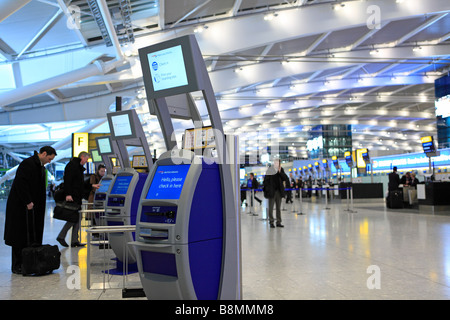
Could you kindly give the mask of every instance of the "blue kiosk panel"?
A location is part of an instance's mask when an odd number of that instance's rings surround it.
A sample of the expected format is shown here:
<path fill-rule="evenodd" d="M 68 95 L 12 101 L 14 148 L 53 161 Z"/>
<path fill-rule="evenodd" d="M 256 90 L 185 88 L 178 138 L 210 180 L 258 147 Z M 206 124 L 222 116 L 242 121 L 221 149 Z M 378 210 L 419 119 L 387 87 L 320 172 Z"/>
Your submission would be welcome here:
<path fill-rule="evenodd" d="M 216 163 L 208 164 L 203 161 L 198 165 L 190 165 L 182 164 L 178 165 L 162 163 L 155 162 L 154 171 L 150 175 L 142 194 L 141 209 L 138 215 L 139 237 L 143 244 L 137 246 L 139 259 L 141 279 L 144 283 L 148 279 L 159 279 L 163 277 L 179 289 L 172 291 L 174 296 L 162 296 L 163 299 L 181 299 L 194 296 L 198 299 L 218 299 L 223 261 L 223 209 L 221 183 L 219 167 Z M 150 280 L 143 288 L 155 294 L 161 289 L 159 282 Z M 162 243 L 167 244 L 166 249 L 161 249 Z M 182 292 L 191 287 L 192 292 Z M 147 296 L 151 293 L 146 292 Z"/>

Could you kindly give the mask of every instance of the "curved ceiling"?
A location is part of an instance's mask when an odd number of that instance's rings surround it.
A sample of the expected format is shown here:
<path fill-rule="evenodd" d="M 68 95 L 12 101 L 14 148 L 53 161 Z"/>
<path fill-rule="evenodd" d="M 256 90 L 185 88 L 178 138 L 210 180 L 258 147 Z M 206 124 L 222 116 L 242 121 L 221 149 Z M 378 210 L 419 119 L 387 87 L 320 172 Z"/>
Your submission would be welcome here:
<path fill-rule="evenodd" d="M 164 151 L 164 144 L 156 118 L 148 113 L 137 49 L 178 36 L 195 33 L 207 65 L 227 132 L 240 133 L 243 153 L 257 151 L 257 143 L 265 143 L 269 131 L 279 132 L 279 144 L 287 146 L 293 157 L 306 157 L 306 143 L 309 129 L 320 124 L 352 124 L 353 148 L 364 146 L 378 154 L 421 151 L 420 136 L 436 135 L 436 120 L 434 112 L 434 80 L 448 73 L 450 62 L 450 3 L 446 0 L 369 0 L 365 1 L 299 0 L 284 1 L 262 0 L 94 0 L 10 0 L 0 10 L 0 145 L 11 151 L 27 150 L 62 139 L 67 133 L 78 130 L 95 120 L 106 119 L 106 113 L 115 106 L 115 96 L 122 96 L 126 107 L 135 107 L 139 113 L 152 150 Z M 194 96 L 201 111 L 205 109 L 200 96 Z M 181 129 L 187 125 L 175 119 L 176 128 Z"/>

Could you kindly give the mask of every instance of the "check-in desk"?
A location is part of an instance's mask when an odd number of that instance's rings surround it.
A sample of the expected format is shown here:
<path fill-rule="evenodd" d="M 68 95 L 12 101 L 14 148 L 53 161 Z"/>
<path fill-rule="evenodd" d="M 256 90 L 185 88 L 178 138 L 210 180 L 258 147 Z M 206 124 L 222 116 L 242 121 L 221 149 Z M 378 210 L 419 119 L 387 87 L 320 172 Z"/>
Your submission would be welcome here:
<path fill-rule="evenodd" d="M 347 199 L 347 192 L 346 188 L 352 187 L 353 199 L 357 201 L 360 199 L 360 201 L 366 201 L 369 199 L 376 201 L 384 199 L 383 190 L 383 183 L 340 183 L 339 188 L 340 196 L 341 200 Z"/>
<path fill-rule="evenodd" d="M 423 184 L 417 184 L 417 195 L 419 206 L 419 212 L 422 213 L 441 214 L 450 215 L 450 182 L 427 182 Z"/>

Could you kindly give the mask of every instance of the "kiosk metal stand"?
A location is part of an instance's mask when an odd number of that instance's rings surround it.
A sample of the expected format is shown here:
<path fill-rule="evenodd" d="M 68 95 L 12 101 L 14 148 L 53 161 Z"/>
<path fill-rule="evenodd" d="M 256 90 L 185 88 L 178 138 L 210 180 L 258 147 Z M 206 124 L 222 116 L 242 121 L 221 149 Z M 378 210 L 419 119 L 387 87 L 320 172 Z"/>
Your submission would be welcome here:
<path fill-rule="evenodd" d="M 194 35 L 188 35 L 140 49 L 139 53 L 150 111 L 156 115 L 160 124 L 167 150 L 157 161 L 150 172 L 142 193 L 136 227 L 136 241 L 131 243 L 136 249 L 139 274 L 147 299 L 211 299 L 230 300 L 241 299 L 241 268 L 240 219 L 238 207 L 238 187 L 236 154 L 237 146 L 232 147 L 234 137 L 225 137 L 221 119 L 214 93 L 204 61 Z M 177 147 L 171 118 L 193 120 L 194 129 L 185 133 L 183 150 Z M 211 124 L 211 128 L 205 128 L 196 106 L 191 96 L 192 91 L 203 95 Z M 214 150 L 208 148 L 212 142 Z"/>

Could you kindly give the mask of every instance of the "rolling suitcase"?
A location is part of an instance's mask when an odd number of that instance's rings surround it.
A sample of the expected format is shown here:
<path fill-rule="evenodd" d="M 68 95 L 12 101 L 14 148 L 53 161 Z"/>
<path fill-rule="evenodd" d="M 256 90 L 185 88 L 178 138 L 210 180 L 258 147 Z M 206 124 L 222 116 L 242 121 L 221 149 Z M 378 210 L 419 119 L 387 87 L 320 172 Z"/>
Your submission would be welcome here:
<path fill-rule="evenodd" d="M 34 211 L 26 212 L 27 234 L 27 244 L 29 245 L 22 250 L 22 276 L 33 275 L 45 275 L 60 267 L 60 258 L 61 254 L 57 245 L 47 245 L 49 244 L 42 245 L 36 243 L 34 214 Z M 29 224 L 29 215 L 32 214 L 32 229 Z M 31 229 L 33 230 L 33 241 L 31 242 L 30 230 Z"/>
<path fill-rule="evenodd" d="M 388 202 L 389 200 L 389 208 L 396 209 L 403 208 L 403 192 L 400 190 L 389 191 Z"/>

